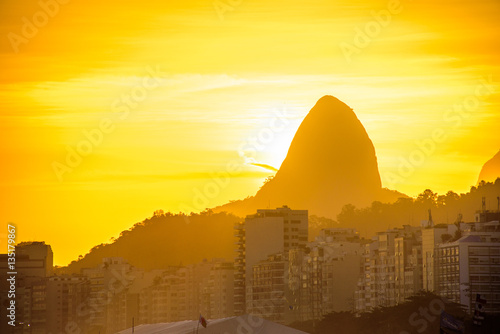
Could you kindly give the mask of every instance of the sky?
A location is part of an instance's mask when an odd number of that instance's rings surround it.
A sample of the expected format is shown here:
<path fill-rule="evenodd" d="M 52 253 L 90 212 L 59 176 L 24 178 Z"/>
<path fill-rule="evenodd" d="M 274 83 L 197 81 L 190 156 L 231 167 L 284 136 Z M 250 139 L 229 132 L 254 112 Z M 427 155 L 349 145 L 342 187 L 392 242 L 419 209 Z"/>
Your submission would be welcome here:
<path fill-rule="evenodd" d="M 355 0 L 271 1 L 255 0 L 153 1 L 9 0 L 0 2 L 0 125 L 1 141 L 0 220 L 5 231 L 0 231 L 0 249 L 7 249 L 7 223 L 16 224 L 16 241 L 43 240 L 52 246 L 55 264 L 63 266 L 157 211 L 194 212 L 252 195 L 281 164 L 299 123 L 322 95 L 333 95 L 352 107 L 375 145 L 383 186 L 414 197 L 427 188 L 440 192 L 466 192 L 476 183 L 481 166 L 500 149 L 499 111 L 500 1 L 478 1 L 367 1 Z"/>

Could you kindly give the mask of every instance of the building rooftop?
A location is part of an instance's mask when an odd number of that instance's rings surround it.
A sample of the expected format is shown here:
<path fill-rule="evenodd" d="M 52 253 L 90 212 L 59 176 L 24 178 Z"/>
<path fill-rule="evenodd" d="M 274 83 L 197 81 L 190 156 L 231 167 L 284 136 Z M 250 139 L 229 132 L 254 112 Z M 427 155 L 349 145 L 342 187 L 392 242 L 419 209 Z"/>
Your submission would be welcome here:
<path fill-rule="evenodd" d="M 279 324 L 255 316 L 245 315 L 220 319 L 208 320 L 207 328 L 198 325 L 198 320 L 191 320 L 169 323 L 147 324 L 143 324 L 135 327 L 133 333 L 138 334 L 189 334 L 194 333 L 198 327 L 199 334 L 234 333 L 248 333 L 271 334 L 308 334 L 304 332 Z M 132 328 L 121 331 L 115 334 L 132 334 Z"/>

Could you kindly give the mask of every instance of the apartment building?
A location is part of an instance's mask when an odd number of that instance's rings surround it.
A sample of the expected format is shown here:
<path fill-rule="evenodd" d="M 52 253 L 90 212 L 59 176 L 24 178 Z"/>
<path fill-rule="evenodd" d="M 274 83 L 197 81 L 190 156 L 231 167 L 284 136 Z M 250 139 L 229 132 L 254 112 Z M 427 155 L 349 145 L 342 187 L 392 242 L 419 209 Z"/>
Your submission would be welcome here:
<path fill-rule="evenodd" d="M 477 295 L 488 302 L 484 305 L 484 313 L 500 313 L 500 224 L 497 220 L 492 222 L 481 222 L 465 224 L 464 236 L 455 241 L 441 243 L 435 250 L 436 259 L 437 293 L 453 301 L 464 305 L 472 313 Z"/>
<path fill-rule="evenodd" d="M 364 246 L 361 263 L 360 273 L 356 290 L 354 294 L 354 309 L 358 312 L 365 312 L 379 306 L 393 306 L 402 302 L 414 292 L 420 290 L 422 273 L 422 253 L 421 249 L 422 231 L 420 227 L 404 225 L 403 228 L 393 229 L 378 233 L 372 238 L 372 242 Z"/>
<path fill-rule="evenodd" d="M 267 209 L 257 210 L 257 213 L 246 217 L 245 221 L 235 226 L 236 246 L 235 269 L 236 267 L 234 296 L 235 300 L 235 315 L 242 315 L 248 310 L 252 308 L 252 288 L 253 266 L 267 259 L 269 255 L 281 253 L 284 257 L 288 258 L 288 253 L 291 249 L 302 248 L 306 246 L 308 239 L 308 210 L 293 210 L 284 205 L 283 207 L 275 209 Z"/>

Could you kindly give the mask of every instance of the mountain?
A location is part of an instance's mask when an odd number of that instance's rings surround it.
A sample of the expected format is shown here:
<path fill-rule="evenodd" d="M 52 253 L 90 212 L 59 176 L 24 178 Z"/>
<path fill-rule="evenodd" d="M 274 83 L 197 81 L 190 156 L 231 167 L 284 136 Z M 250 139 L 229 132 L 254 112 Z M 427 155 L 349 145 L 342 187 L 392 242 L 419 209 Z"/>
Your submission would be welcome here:
<path fill-rule="evenodd" d="M 323 96 L 315 105 L 304 119 L 296 133 L 290 146 L 286 158 L 273 178 L 262 186 L 255 196 L 239 201 L 232 202 L 214 209 L 216 211 L 228 211 L 242 216 L 254 212 L 257 208 L 276 207 L 286 204 L 293 209 L 308 209 L 311 214 L 334 218 L 345 204 L 352 204 L 359 207 L 368 206 L 375 200 L 392 202 L 405 195 L 382 188 L 374 146 L 365 129 L 351 108 L 334 96 Z"/>
<path fill-rule="evenodd" d="M 500 149 L 493 158 L 486 162 L 483 166 L 479 175 L 478 181 L 478 185 L 481 181 L 490 182 L 494 182 L 499 176 L 500 178 Z"/>
<path fill-rule="evenodd" d="M 257 209 L 287 205 L 294 209 L 308 209 L 310 214 L 325 218 L 311 218 L 310 237 L 314 236 L 322 227 L 332 227 L 334 223 L 326 218 L 336 219 L 344 205 L 349 204 L 359 207 L 368 207 L 373 201 L 392 202 L 405 195 L 382 188 L 374 146 L 365 129 L 351 108 L 333 96 L 324 96 L 319 100 L 304 119 L 293 139 L 285 159 L 273 178 L 264 184 L 255 195 L 244 200 L 232 202 L 217 208 L 188 216 L 157 212 L 151 217 L 135 225 L 130 230 L 124 231 L 113 243 L 95 246 L 88 254 L 66 267 L 59 269 L 61 273 L 78 273 L 81 268 L 95 266 L 100 263 L 103 257 L 122 256 L 135 266 L 147 269 L 162 268 L 173 265 L 195 263 L 205 258 L 219 257 L 229 259 L 234 256 L 233 225 L 247 214 L 254 213 Z"/>
<path fill-rule="evenodd" d="M 310 240 L 321 228 L 334 227 L 346 227 L 357 228 L 363 236 L 370 236 L 379 231 L 405 224 L 418 225 L 421 219 L 425 219 L 430 208 L 437 223 L 454 222 L 460 213 L 466 221 L 474 220 L 473 213 L 480 207 L 483 196 L 487 199 L 488 209 L 494 209 L 500 192 L 500 178 L 494 183 L 482 183 L 464 195 L 451 192 L 441 196 L 427 189 L 414 200 L 402 194 L 382 188 L 373 144 L 363 126 L 351 108 L 331 95 L 320 99 L 304 119 L 291 144 L 286 157 L 274 178 L 264 184 L 255 196 L 226 204 L 215 209 L 189 215 L 158 212 L 124 232 L 113 243 L 97 245 L 87 254 L 67 267 L 57 269 L 58 273 L 78 273 L 82 268 L 95 266 L 101 263 L 103 257 L 122 256 L 133 265 L 144 269 L 163 268 L 174 265 L 195 263 L 215 257 L 232 259 L 234 255 L 234 244 L 233 227 L 246 214 L 254 213 L 257 208 L 276 207 L 285 204 L 294 209 L 308 209 L 310 213 L 309 228 Z M 491 166 L 498 166 L 499 153 L 482 168 L 490 171 Z"/>

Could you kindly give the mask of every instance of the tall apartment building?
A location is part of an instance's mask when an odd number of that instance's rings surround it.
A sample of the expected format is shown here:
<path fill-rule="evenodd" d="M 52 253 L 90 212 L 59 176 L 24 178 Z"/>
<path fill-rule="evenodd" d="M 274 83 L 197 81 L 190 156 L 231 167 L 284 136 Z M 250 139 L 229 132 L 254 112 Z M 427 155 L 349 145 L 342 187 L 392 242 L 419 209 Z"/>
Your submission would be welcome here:
<path fill-rule="evenodd" d="M 395 300 L 396 304 L 403 303 L 408 297 L 423 289 L 422 282 L 423 276 L 422 271 L 423 265 L 421 251 L 421 235 L 419 230 L 413 229 L 415 233 L 405 236 L 400 236 L 395 239 Z"/>
<path fill-rule="evenodd" d="M 492 222 L 482 222 L 467 224 L 463 224 L 465 236 L 455 241 L 442 243 L 435 250 L 436 262 L 436 292 L 446 298 L 466 306 L 469 312 L 473 311 L 476 294 L 487 301 L 483 308 L 486 313 L 500 313 L 500 224 L 497 220 Z"/>
<path fill-rule="evenodd" d="M 481 299 L 489 300 L 484 311 L 500 314 L 500 212 L 485 211 L 483 202 L 483 210 L 477 213 L 475 222 L 467 223 L 459 221 L 454 224 L 444 224 L 434 225 L 431 218 L 427 221 L 423 221 L 421 227 L 406 226 L 402 229 L 396 229 L 378 233 L 371 244 L 365 246 L 358 287 L 355 296 L 355 310 L 359 312 L 367 311 L 378 306 L 392 306 L 402 302 L 419 291 L 425 290 L 437 293 L 451 300 L 464 305 L 472 312 L 476 295 L 480 295 Z"/>
<path fill-rule="evenodd" d="M 47 278 L 39 278 L 31 277 L 29 278 L 22 278 L 16 282 L 16 301 L 17 307 L 16 316 L 18 333 L 24 333 L 45 334 L 47 331 L 47 287 Z"/>
<path fill-rule="evenodd" d="M 153 293 L 153 287 L 154 281 L 164 270 L 153 270 L 148 272 L 138 271 L 133 280 L 125 288 L 118 290 L 112 297 L 111 295 L 106 306 L 106 333 L 115 333 L 126 328 L 130 328 L 133 324 L 138 325 L 142 323 L 151 323 L 150 312 Z M 141 305 L 140 301 L 145 296 L 149 297 L 148 302 Z"/>
<path fill-rule="evenodd" d="M 53 274 L 53 254 L 51 246 L 46 244 L 43 242 L 21 242 L 16 247 L 16 258 L 18 273 L 20 269 L 23 276 L 43 276 L 48 277 Z M 29 260 L 25 262 L 24 258 Z M 17 260 L 21 258 L 21 262 Z"/>
<path fill-rule="evenodd" d="M 406 258 L 404 274 L 404 297 L 405 299 L 417 293 L 423 289 L 423 268 L 422 249 L 421 240 L 411 243 L 411 252 L 410 250 L 407 258 Z M 399 298 L 398 303 L 403 302 Z"/>
<path fill-rule="evenodd" d="M 87 332 L 88 316 L 87 302 L 90 291 L 89 282 L 86 277 L 76 275 L 54 276 L 53 271 L 53 253 L 51 247 L 43 242 L 22 242 L 16 246 L 16 305 L 16 333 L 44 334 L 49 333 L 78 332 Z M 0 265 L 2 273 L 7 272 L 7 265 L 6 255 L 1 255 Z M 0 332 L 7 333 L 11 328 L 3 328 L 3 321 Z"/>
<path fill-rule="evenodd" d="M 154 287 L 157 286 L 160 280 L 160 277 L 164 270 L 152 270 L 152 271 L 144 273 L 143 277 L 135 280 L 132 284 L 129 289 L 129 293 L 137 295 L 139 304 L 138 319 L 137 323 L 140 324 L 142 323 L 147 324 L 156 323 L 153 318 L 153 298 L 155 295 Z"/>
<path fill-rule="evenodd" d="M 54 276 L 47 278 L 45 291 L 46 297 L 46 307 L 47 309 L 46 322 L 47 333 L 82 332 L 86 332 L 89 326 L 86 310 L 86 303 L 90 293 L 90 282 L 86 277 L 80 276 L 71 276 L 65 275 L 63 276 Z M 33 291 L 33 296 L 37 296 L 37 292 Z"/>
<path fill-rule="evenodd" d="M 358 312 L 364 312 L 379 306 L 393 306 L 402 302 L 414 292 L 420 290 L 422 273 L 421 242 L 421 228 L 406 225 L 402 228 L 389 230 L 384 232 L 378 232 L 370 244 L 365 245 L 358 284 L 354 297 L 354 309 Z"/>
<path fill-rule="evenodd" d="M 236 271 L 235 276 L 235 288 L 234 292 L 235 304 L 235 315 L 239 315 L 243 314 L 252 307 L 252 289 L 253 267 L 261 261 L 266 260 L 269 255 L 281 253 L 288 258 L 288 252 L 292 249 L 305 247 L 308 240 L 308 210 L 293 210 L 284 205 L 283 207 L 275 209 L 267 209 L 257 210 L 257 213 L 246 217 L 245 221 L 235 226 L 237 241 L 235 264 Z"/>
<path fill-rule="evenodd" d="M 102 258 L 102 262 L 99 266 L 92 268 L 82 268 L 82 275 L 87 277 L 90 283 L 90 291 L 88 300 L 89 310 L 89 323 L 90 321 L 89 333 L 107 333 L 108 319 L 114 319 L 114 314 L 118 313 L 109 305 L 117 304 L 116 299 L 122 297 L 121 293 L 126 290 L 131 283 L 138 277 L 142 276 L 143 271 L 132 266 L 124 258 L 118 257 Z M 120 312 L 117 314 L 124 314 Z"/>
<path fill-rule="evenodd" d="M 377 246 L 376 241 L 365 245 L 363 250 L 360 268 L 360 272 L 355 293 L 354 294 L 354 310 L 357 312 L 363 312 L 367 311 L 371 309 L 376 306 L 371 302 L 374 300 L 375 290 L 374 278 L 372 275 L 372 258 L 375 254 Z"/>
<path fill-rule="evenodd" d="M 423 289 L 427 291 L 434 292 L 435 290 L 436 277 L 435 270 L 436 272 L 435 263 L 435 250 L 437 245 L 442 242 L 442 235 L 454 233 L 456 229 L 454 225 L 439 225 L 437 226 L 430 226 L 422 229 L 422 250 L 423 272 Z"/>
<path fill-rule="evenodd" d="M 283 324 L 287 322 L 286 319 L 289 306 L 288 305 L 287 295 L 288 287 L 287 288 L 288 261 L 287 257 L 282 253 L 269 255 L 267 259 L 260 261 L 252 267 L 252 280 L 251 293 L 248 298 L 249 302 L 247 308 L 248 314 L 253 314 L 271 321 Z"/>
<path fill-rule="evenodd" d="M 16 332 L 21 333 L 44 334 L 47 330 L 47 324 L 46 317 L 47 313 L 46 296 L 47 277 L 51 275 L 53 271 L 53 253 L 50 245 L 45 244 L 45 242 L 23 242 L 16 245 L 15 267 L 16 277 Z M 8 254 L 0 254 L 0 291 L 8 291 L 9 289 L 7 278 L 8 268 Z M 12 329 L 7 323 L 7 321 L 0 322 L 0 332 L 6 333 Z M 10 302 L 6 293 L 0 296 L 0 305 L 6 305 Z M 0 310 L 0 315 L 2 319 L 7 319 L 6 308 L 1 307 Z"/>
<path fill-rule="evenodd" d="M 289 282 L 290 292 L 288 301 L 292 310 L 292 318 L 296 321 L 319 320 L 325 315 L 332 312 L 348 311 L 353 308 L 353 297 L 356 289 L 363 246 L 356 231 L 352 229 L 326 229 L 321 231 L 315 241 L 308 243 L 305 249 L 291 250 L 289 260 Z"/>
<path fill-rule="evenodd" d="M 202 314 L 211 319 L 218 319 L 235 315 L 234 314 L 234 267 L 233 263 L 221 261 L 213 261 L 211 265 L 208 280 L 202 291 L 203 300 L 202 307 Z"/>
<path fill-rule="evenodd" d="M 196 320 L 201 313 L 208 319 L 229 317 L 234 315 L 234 268 L 232 262 L 226 262 L 222 259 L 213 259 L 209 261 L 205 260 L 203 262 L 186 266 L 171 267 L 155 277 L 151 285 L 143 287 L 139 295 L 139 318 L 137 323 L 148 323 L 171 322 L 186 320 Z"/>
<path fill-rule="evenodd" d="M 359 272 L 362 249 L 357 231 L 350 229 L 327 229 L 322 231 L 316 241 L 307 243 L 304 247 L 290 249 L 288 253 L 282 252 L 270 255 L 265 259 L 252 266 L 251 286 L 247 289 L 247 312 L 279 323 L 288 324 L 295 321 L 320 320 L 325 314 L 336 311 L 347 311 L 352 309 L 353 297 Z"/>
<path fill-rule="evenodd" d="M 148 314 L 141 313 L 141 318 L 140 323 L 150 323 L 171 322 L 178 321 L 181 316 L 180 311 L 186 313 L 186 272 L 180 267 L 171 267 L 155 278 L 152 286 L 145 287 L 140 295 L 140 310 L 149 310 Z M 180 301 L 182 296 L 182 304 Z"/>

